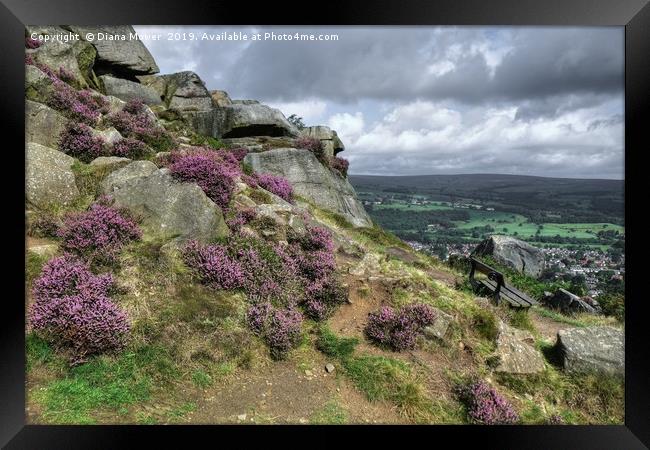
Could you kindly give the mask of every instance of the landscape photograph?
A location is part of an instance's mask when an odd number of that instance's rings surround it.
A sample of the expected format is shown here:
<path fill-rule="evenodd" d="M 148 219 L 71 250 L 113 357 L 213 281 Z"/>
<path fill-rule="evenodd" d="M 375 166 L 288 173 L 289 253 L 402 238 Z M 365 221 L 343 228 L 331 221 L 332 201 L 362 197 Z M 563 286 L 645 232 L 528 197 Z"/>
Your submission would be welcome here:
<path fill-rule="evenodd" d="M 621 27 L 425 26 L 119 26 L 31 25 L 25 28 L 25 297 L 26 423 L 40 425 L 167 424 L 300 425 L 625 425 L 625 29 Z"/>

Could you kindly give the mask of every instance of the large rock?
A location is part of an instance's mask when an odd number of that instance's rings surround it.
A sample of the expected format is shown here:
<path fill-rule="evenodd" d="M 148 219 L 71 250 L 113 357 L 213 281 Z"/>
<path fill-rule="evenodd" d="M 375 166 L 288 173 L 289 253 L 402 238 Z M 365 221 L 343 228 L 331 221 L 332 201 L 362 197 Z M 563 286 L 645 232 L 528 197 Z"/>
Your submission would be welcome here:
<path fill-rule="evenodd" d="M 74 173 L 71 168 L 75 159 L 59 151 L 34 142 L 27 142 L 26 147 L 26 199 L 28 204 L 40 208 L 46 208 L 53 205 L 67 205 L 74 201 L 79 195 L 79 191 L 76 185 Z"/>
<path fill-rule="evenodd" d="M 295 193 L 313 202 L 321 208 L 343 215 L 353 226 L 364 227 L 372 226 L 372 221 L 358 199 L 355 190 L 347 180 L 336 175 L 326 167 L 321 164 L 311 151 L 289 148 L 281 148 L 259 153 L 249 153 L 244 160 L 257 172 L 283 176 L 293 185 Z"/>
<path fill-rule="evenodd" d="M 498 327 L 498 332 L 496 342 L 496 350 L 495 355 L 497 359 L 496 372 L 515 374 L 530 374 L 542 372 L 545 367 L 543 355 L 534 347 L 534 338 L 530 332 L 516 329 L 500 321 Z"/>
<path fill-rule="evenodd" d="M 624 346 L 624 334 L 622 330 L 606 326 L 594 326 L 596 327 L 567 329 L 558 331 L 556 348 L 561 356 L 564 369 L 573 372 L 588 372 L 592 371 L 624 375 L 624 361 L 625 357 Z"/>
<path fill-rule="evenodd" d="M 105 169 L 110 171 L 114 171 L 126 166 L 133 160 L 124 157 L 110 156 L 107 157 L 103 156 L 97 158 L 90 162 L 90 166 Z"/>
<path fill-rule="evenodd" d="M 36 67 L 32 65 L 25 65 L 25 93 L 26 99 L 42 103 L 46 102 L 53 90 L 53 82 L 46 74 Z"/>
<path fill-rule="evenodd" d="M 195 73 L 191 71 L 186 71 L 177 73 L 161 75 L 156 77 L 142 77 L 141 80 L 144 84 L 150 85 L 152 89 L 156 89 L 163 97 L 168 108 L 172 108 L 181 111 L 211 111 L 213 108 L 213 103 L 211 95 L 202 79 Z"/>
<path fill-rule="evenodd" d="M 214 105 L 219 106 L 227 106 L 232 104 L 232 101 L 227 92 L 222 90 L 214 90 L 209 92 L 213 101 Z"/>
<path fill-rule="evenodd" d="M 299 130 L 287 120 L 280 110 L 258 103 L 238 103 L 234 102 L 230 105 L 224 106 L 216 109 L 223 114 L 217 118 L 223 120 L 219 127 L 220 137 L 227 138 L 237 138 L 255 136 L 290 136 L 294 137 L 299 135 Z"/>
<path fill-rule="evenodd" d="M 313 126 L 311 127 L 306 127 L 300 130 L 301 135 L 321 140 L 325 154 L 329 157 L 332 157 L 345 149 L 345 147 L 335 131 L 326 126 Z"/>
<path fill-rule="evenodd" d="M 128 101 L 134 99 L 142 99 L 143 102 L 148 105 L 161 105 L 162 101 L 160 96 L 156 90 L 142 84 L 128 80 L 113 77 L 109 75 L 103 75 L 99 77 L 104 87 L 104 89 L 107 95 L 116 97 L 124 101 Z"/>
<path fill-rule="evenodd" d="M 64 130 L 68 122 L 67 118 L 58 112 L 41 103 L 26 100 L 25 105 L 25 142 L 34 142 L 53 149 L 57 149 L 60 135 Z"/>
<path fill-rule="evenodd" d="M 534 277 L 539 277 L 545 266 L 545 260 L 544 255 L 541 250 L 523 241 L 507 236 L 497 235 L 493 235 L 481 242 L 476 248 L 473 253 L 475 255 L 488 255 L 493 257 L 499 262 L 516 270 L 527 274 Z"/>
<path fill-rule="evenodd" d="M 431 308 L 434 310 L 435 316 L 434 320 L 432 324 L 424 328 L 423 332 L 425 336 L 430 339 L 438 339 L 443 340 L 445 337 L 449 328 L 449 326 L 453 321 L 453 316 L 437 308 Z"/>
<path fill-rule="evenodd" d="M 158 169 L 151 161 L 135 161 L 107 176 L 102 183 L 103 192 L 113 197 L 118 205 L 126 207 L 143 217 L 143 226 L 160 235 L 177 238 L 178 240 L 195 239 L 205 242 L 228 234 L 228 229 L 224 221 L 223 215 L 219 207 L 215 205 L 195 183 L 179 183 L 172 179 L 165 169 Z"/>
<path fill-rule="evenodd" d="M 159 73 L 159 69 L 151 54 L 140 40 L 131 38 L 136 34 L 131 25 L 119 26 L 75 26 L 68 27 L 73 31 L 79 34 L 81 39 L 86 40 L 93 45 L 97 53 L 94 70 L 97 75 L 112 74 L 122 78 L 134 79 L 135 75 Z M 87 38 L 89 32 L 93 35 L 93 39 Z"/>
<path fill-rule="evenodd" d="M 602 312 L 597 302 L 592 301 L 593 304 L 590 304 L 576 295 L 560 287 L 553 295 L 545 295 L 542 300 L 544 304 L 552 308 L 558 309 L 565 313 L 585 313 L 596 314 Z"/>

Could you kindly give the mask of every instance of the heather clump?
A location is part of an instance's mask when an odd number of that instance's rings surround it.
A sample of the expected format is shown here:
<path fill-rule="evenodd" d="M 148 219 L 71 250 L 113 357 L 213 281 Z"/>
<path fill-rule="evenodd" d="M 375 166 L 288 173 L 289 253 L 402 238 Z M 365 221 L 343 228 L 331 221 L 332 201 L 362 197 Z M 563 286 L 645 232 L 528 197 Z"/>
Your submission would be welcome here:
<path fill-rule="evenodd" d="M 303 234 L 294 233 L 288 236 L 289 242 L 295 242 L 299 243 L 303 250 L 311 251 L 318 250 L 324 250 L 330 252 L 334 251 L 334 244 L 331 232 L 327 228 L 315 226 L 309 226 Z"/>
<path fill-rule="evenodd" d="M 330 160 L 330 167 L 340 173 L 344 178 L 347 177 L 348 170 L 349 166 L 349 161 L 343 158 L 337 157 L 335 157 Z"/>
<path fill-rule="evenodd" d="M 457 388 L 457 393 L 460 399 L 467 407 L 467 414 L 471 421 L 475 423 L 489 425 L 512 424 L 518 422 L 519 417 L 514 408 L 507 399 L 497 392 L 495 388 L 490 385 L 486 382 L 481 380 L 477 380 Z"/>
<path fill-rule="evenodd" d="M 30 37 L 26 37 L 25 40 L 25 47 L 29 49 L 35 49 L 39 48 L 42 44 L 42 42 L 36 39 L 34 39 Z"/>
<path fill-rule="evenodd" d="M 322 160 L 325 156 L 325 155 L 322 143 L 319 139 L 316 138 L 303 136 L 298 138 L 294 140 L 294 144 L 296 148 L 303 149 L 313 152 L 317 159 Z"/>
<path fill-rule="evenodd" d="M 368 321 L 364 331 L 367 337 L 372 341 L 380 345 L 388 347 L 396 351 L 411 349 L 415 347 L 417 337 L 422 333 L 423 328 L 433 323 L 436 315 L 430 306 L 423 304 L 412 304 L 404 307 L 398 310 L 388 306 L 384 306 L 378 311 L 369 313 L 368 317 Z"/>
<path fill-rule="evenodd" d="M 86 212 L 68 214 L 57 234 L 62 240 L 62 248 L 66 251 L 71 252 L 88 259 L 103 262 L 110 262 L 114 260 L 119 250 L 126 244 L 141 237 L 141 232 L 137 224 L 125 211 L 113 207 L 108 199 L 104 198 L 91 205 Z"/>
<path fill-rule="evenodd" d="M 60 111 L 73 120 L 92 126 L 96 125 L 101 115 L 101 112 L 96 101 L 89 98 L 87 94 L 79 95 L 78 91 L 71 87 L 66 83 L 56 77 L 56 81 L 53 84 L 53 89 L 51 94 L 47 101 L 48 106 Z"/>
<path fill-rule="evenodd" d="M 86 263 L 69 255 L 51 259 L 44 267 L 39 278 L 35 280 L 32 293 L 34 301 L 29 311 L 29 324 L 34 331 L 63 351 L 69 354 L 72 363 L 77 364 L 86 361 L 89 356 L 119 350 L 124 347 L 129 331 L 129 324 L 126 314 L 110 300 L 110 292 L 114 281 L 110 274 L 96 275 L 91 272 Z"/>
<path fill-rule="evenodd" d="M 271 354 L 274 359 L 281 359 L 285 358 L 288 352 L 299 343 L 301 331 L 302 315 L 298 310 L 291 308 L 277 308 L 267 302 L 252 305 L 247 312 L 247 321 L 250 329 L 264 340 L 270 348 Z"/>
<path fill-rule="evenodd" d="M 101 137 L 94 135 L 90 127 L 81 123 L 74 123 L 72 122 L 66 125 L 59 138 L 59 149 L 63 152 L 69 155 L 77 158 L 84 162 L 89 162 L 98 157 L 108 155 L 108 150 L 104 141 Z"/>
<path fill-rule="evenodd" d="M 192 151 L 182 153 L 177 151 L 170 156 L 169 173 L 176 179 L 183 182 L 194 182 L 220 207 L 225 210 L 227 209 L 235 189 L 236 181 L 241 174 L 239 163 L 235 157 L 226 152 L 217 152 L 204 148 L 199 148 Z"/>
<path fill-rule="evenodd" d="M 118 141 L 113 144 L 111 152 L 113 156 L 124 157 L 132 159 L 137 159 L 145 157 L 152 153 L 150 148 L 143 142 L 137 139 L 127 137 Z"/>
<path fill-rule="evenodd" d="M 263 173 L 256 175 L 257 184 L 266 190 L 278 196 L 289 203 L 293 203 L 293 187 L 287 179 L 283 177 L 270 174 Z"/>
<path fill-rule="evenodd" d="M 226 222 L 230 230 L 236 233 L 240 232 L 243 226 L 249 223 L 256 218 L 256 212 L 254 208 L 243 208 L 235 213 L 233 217 L 228 219 Z"/>
<path fill-rule="evenodd" d="M 158 151 L 167 151 L 173 148 L 175 145 L 173 138 L 166 130 L 157 126 L 147 110 L 146 106 L 141 99 L 132 99 L 125 104 L 121 110 L 108 115 L 106 119 L 107 124 L 112 126 L 118 130 L 123 136 L 133 138 L 141 141 Z"/>
<path fill-rule="evenodd" d="M 189 241 L 182 250 L 182 255 L 185 262 L 191 269 L 195 271 L 203 283 L 215 289 L 236 289 L 243 286 L 245 278 L 244 270 L 237 260 L 230 255 L 226 246 L 222 245 L 208 245 L 204 246 L 195 241 Z"/>

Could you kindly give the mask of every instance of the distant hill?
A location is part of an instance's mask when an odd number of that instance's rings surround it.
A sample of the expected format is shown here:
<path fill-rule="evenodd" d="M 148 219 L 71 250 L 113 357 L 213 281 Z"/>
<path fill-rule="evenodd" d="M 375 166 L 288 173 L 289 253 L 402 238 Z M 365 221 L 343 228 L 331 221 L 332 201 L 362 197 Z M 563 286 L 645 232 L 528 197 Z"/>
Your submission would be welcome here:
<path fill-rule="evenodd" d="M 624 180 L 549 178 L 544 177 L 497 174 L 461 174 L 457 175 L 382 176 L 350 175 L 349 180 L 357 191 L 376 194 L 385 193 L 426 195 L 433 199 L 446 201 L 473 200 L 502 209 L 523 214 L 534 220 L 542 218 L 547 221 L 549 215 L 558 217 L 563 222 L 595 222 L 604 221 L 622 224 L 624 216 Z"/>

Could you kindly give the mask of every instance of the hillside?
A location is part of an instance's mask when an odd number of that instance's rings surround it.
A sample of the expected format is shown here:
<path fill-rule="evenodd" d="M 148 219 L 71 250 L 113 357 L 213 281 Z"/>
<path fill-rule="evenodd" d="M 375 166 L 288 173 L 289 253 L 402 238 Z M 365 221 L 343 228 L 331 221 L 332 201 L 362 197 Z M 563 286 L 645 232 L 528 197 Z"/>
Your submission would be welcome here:
<path fill-rule="evenodd" d="M 116 41 L 106 46 L 83 41 L 46 43 L 26 38 L 26 216 L 27 422 L 31 424 L 102 424 L 241 423 L 258 424 L 437 423 L 478 424 L 623 423 L 622 349 L 622 323 L 611 317 L 585 313 L 565 314 L 539 306 L 530 311 L 517 311 L 475 295 L 466 283 L 466 273 L 418 252 L 372 222 L 347 176 L 348 162 L 339 156 L 345 149 L 335 130 L 320 126 L 297 129 L 281 112 L 251 99 L 231 99 L 225 91 L 208 91 L 199 75 L 191 72 L 158 75 L 158 66 L 141 41 Z M 38 34 L 58 33 L 57 26 L 27 29 Z M 131 27 L 101 27 L 103 32 L 126 33 Z"/>

